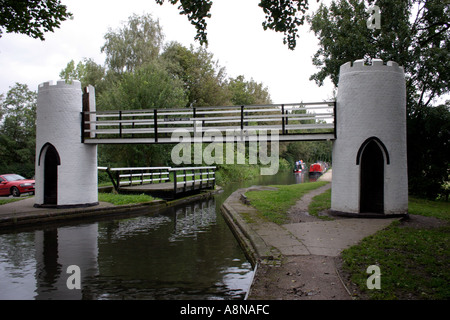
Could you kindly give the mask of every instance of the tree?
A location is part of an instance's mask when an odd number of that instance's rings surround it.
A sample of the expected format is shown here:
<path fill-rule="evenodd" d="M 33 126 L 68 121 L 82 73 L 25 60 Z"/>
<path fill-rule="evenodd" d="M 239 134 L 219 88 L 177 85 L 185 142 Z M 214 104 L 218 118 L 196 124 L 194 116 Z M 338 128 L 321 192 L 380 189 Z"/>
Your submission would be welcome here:
<path fill-rule="evenodd" d="M 162 65 L 155 62 L 141 67 L 133 73 L 127 73 L 123 75 L 121 80 L 100 95 L 97 106 L 99 110 L 128 110 L 151 109 L 181 108 L 185 107 L 187 101 L 182 82 L 169 74 Z M 123 166 L 155 166 L 168 165 L 170 160 L 170 145 L 132 145 L 108 146 L 102 145 L 99 149 L 99 158 L 102 165 L 114 166 L 118 165 Z"/>
<path fill-rule="evenodd" d="M 259 6 L 264 10 L 266 21 L 262 23 L 264 30 L 269 29 L 279 32 L 284 32 L 284 37 L 283 42 L 288 45 L 288 48 L 292 50 L 296 48 L 296 40 L 298 37 L 298 27 L 304 24 L 305 18 L 305 14 L 308 9 L 308 0 L 260 0 Z M 210 10 L 213 3 L 213 0 L 169 0 L 170 3 L 174 5 L 180 2 L 179 8 L 180 14 L 187 15 L 190 22 L 196 27 L 197 33 L 195 39 L 199 41 L 201 45 L 208 43 L 207 36 L 207 25 L 206 18 L 211 18 Z M 158 4 L 162 5 L 165 0 L 155 0 Z"/>
<path fill-rule="evenodd" d="M 438 156 L 434 157 L 424 156 L 438 153 L 448 154 L 449 133 L 447 126 L 437 120 L 437 118 L 448 119 L 448 107 L 434 107 L 434 100 L 449 93 L 450 71 L 450 61 L 448 57 L 450 46 L 450 8 L 445 1 L 419 0 L 402 1 L 388 0 L 380 0 L 376 2 L 381 10 L 381 29 L 370 30 L 365 23 L 369 17 L 364 0 L 343 0 L 339 2 L 333 1 L 328 7 L 322 4 L 317 12 L 310 17 L 311 28 L 319 38 L 320 48 L 314 56 L 313 62 L 320 70 L 309 78 L 321 86 L 326 77 L 330 77 L 334 84 L 338 86 L 339 68 L 343 63 L 364 57 L 368 59 L 378 58 L 387 61 L 395 61 L 404 67 L 406 78 L 408 126 L 408 173 L 410 182 L 410 193 L 436 197 L 444 181 L 448 180 L 448 162 Z M 371 0 L 366 3 L 371 6 L 376 1 Z M 423 127 L 436 126 L 434 129 Z"/>
<path fill-rule="evenodd" d="M 72 17 L 71 13 L 67 11 L 67 7 L 61 4 L 61 0 L 30 0 L 26 1 L 22 0 L 2 0 L 0 3 L 0 38 L 2 35 L 3 29 L 8 33 L 19 33 L 42 40 L 45 40 L 44 35 L 45 32 L 53 32 L 55 28 L 59 28 L 62 21 Z"/>
<path fill-rule="evenodd" d="M 228 104 L 228 94 L 226 90 L 225 72 L 225 68 L 219 66 L 217 61 L 214 60 L 213 54 L 209 52 L 204 48 L 200 47 L 196 49 L 192 46 L 189 49 L 176 42 L 171 42 L 165 49 L 161 57 L 165 61 L 168 72 L 172 74 L 183 82 L 185 90 L 188 95 L 188 106 L 214 106 Z"/>
<path fill-rule="evenodd" d="M 89 85 L 93 85 L 96 89 L 96 93 L 101 93 L 104 89 L 105 85 L 105 81 L 106 71 L 104 67 L 96 63 L 91 59 L 86 58 L 81 61 L 75 66 L 74 60 L 71 60 L 63 70 L 59 74 L 60 78 L 70 83 L 74 80 L 80 81 L 83 88 Z"/>
<path fill-rule="evenodd" d="M 321 86 L 326 77 L 330 77 L 333 82 L 337 87 L 340 66 L 346 62 L 366 57 L 370 59 L 377 58 L 387 61 L 395 61 L 404 67 L 407 79 L 408 101 L 408 111 L 413 112 L 416 107 L 429 106 L 434 99 L 449 91 L 450 73 L 450 62 L 448 58 L 450 31 L 450 7 L 441 1 L 423 0 L 400 1 L 386 0 L 376 2 L 381 11 L 381 29 L 371 30 L 367 28 L 366 22 L 369 17 L 364 1 L 360 0 L 345 0 L 337 2 L 333 0 L 329 7 L 322 4 L 317 12 L 310 18 L 311 28 L 319 38 L 320 48 L 313 57 L 313 64 L 321 70 L 309 78 Z M 374 4 L 373 0 L 367 4 Z"/>
<path fill-rule="evenodd" d="M 231 78 L 229 81 L 228 88 L 230 92 L 231 96 L 231 103 L 234 105 L 241 105 L 268 104 L 272 103 L 267 87 L 264 87 L 262 83 L 258 83 L 251 79 L 250 81 L 246 81 L 244 76 L 241 75 L 235 78 Z"/>
<path fill-rule="evenodd" d="M 0 112 L 3 116 L 3 120 L 0 125 L 0 166 L 3 171 L 17 173 L 31 178 L 34 174 L 35 144 L 35 134 L 36 104 L 37 94 L 29 90 L 27 85 L 16 83 L 8 92 L 4 100 L 0 101 Z"/>
<path fill-rule="evenodd" d="M 136 15 L 130 16 L 127 24 L 115 31 L 110 29 L 104 37 L 106 41 L 100 50 L 106 54 L 106 64 L 108 70 L 120 75 L 128 72 L 132 72 L 141 66 L 157 58 L 159 54 L 162 44 L 164 38 L 161 27 L 158 20 L 155 21 L 150 14 L 140 16 Z"/>

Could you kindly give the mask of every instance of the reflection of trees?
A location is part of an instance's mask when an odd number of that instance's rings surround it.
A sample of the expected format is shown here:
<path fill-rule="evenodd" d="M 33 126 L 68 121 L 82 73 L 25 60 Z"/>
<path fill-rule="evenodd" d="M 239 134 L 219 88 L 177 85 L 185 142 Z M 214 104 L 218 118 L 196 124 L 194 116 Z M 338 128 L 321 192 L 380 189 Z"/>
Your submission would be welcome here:
<path fill-rule="evenodd" d="M 202 232 L 208 227 L 216 222 L 216 216 L 215 205 L 214 201 L 211 200 L 207 202 L 203 202 L 199 203 L 176 210 L 175 215 L 175 226 L 174 231 L 168 241 L 176 241 L 184 237 L 196 237 L 199 232 Z"/>
<path fill-rule="evenodd" d="M 227 296 L 231 291 L 240 294 L 239 283 L 230 283 L 243 277 L 249 272 L 249 268 L 239 246 L 226 224 L 217 213 L 215 200 L 211 199 L 169 208 L 165 211 L 153 216 L 142 216 L 137 218 L 99 223 L 98 254 L 99 275 L 89 280 L 92 297 L 105 299 L 131 297 L 150 299 L 183 298 Z M 238 269 L 244 270 L 242 275 Z"/>

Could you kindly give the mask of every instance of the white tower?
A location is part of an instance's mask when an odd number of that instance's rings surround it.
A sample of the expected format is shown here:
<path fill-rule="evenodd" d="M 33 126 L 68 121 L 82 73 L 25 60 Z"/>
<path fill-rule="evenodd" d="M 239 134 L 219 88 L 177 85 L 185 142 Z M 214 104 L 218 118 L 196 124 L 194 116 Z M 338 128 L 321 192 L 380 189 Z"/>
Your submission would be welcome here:
<path fill-rule="evenodd" d="M 407 214 L 408 204 L 407 156 L 406 143 L 406 94 L 404 69 L 394 62 L 384 62 L 380 60 L 374 60 L 371 65 L 365 65 L 363 60 L 358 60 L 353 63 L 349 62 L 341 66 L 338 89 L 336 113 L 336 132 L 337 136 L 333 146 L 332 210 L 336 213 L 344 213 L 349 215 L 370 216 L 387 216 Z"/>
<path fill-rule="evenodd" d="M 35 206 L 72 207 L 98 205 L 97 162 L 97 145 L 82 144 L 81 129 L 81 112 L 83 108 L 83 95 L 79 80 L 69 84 L 59 80 L 56 85 L 47 82 L 40 85 L 38 90 L 36 124 L 36 167 L 35 174 L 36 186 Z M 95 111 L 94 93 L 90 91 L 90 111 Z M 88 88 L 93 91 L 93 87 Z"/>

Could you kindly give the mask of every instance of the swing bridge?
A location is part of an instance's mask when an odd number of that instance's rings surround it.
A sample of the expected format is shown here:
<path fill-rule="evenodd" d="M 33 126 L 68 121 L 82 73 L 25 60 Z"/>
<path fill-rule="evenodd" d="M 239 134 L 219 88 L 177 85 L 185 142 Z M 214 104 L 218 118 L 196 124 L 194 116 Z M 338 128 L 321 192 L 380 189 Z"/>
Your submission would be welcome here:
<path fill-rule="evenodd" d="M 319 141 L 336 139 L 336 101 L 323 102 L 280 104 L 218 107 L 198 107 L 178 109 L 154 109 L 107 111 L 89 111 L 89 105 L 83 105 L 81 129 L 82 142 L 88 144 L 156 144 L 188 142 L 210 143 L 216 141 L 220 135 L 227 138 L 225 142 L 244 141 Z"/>

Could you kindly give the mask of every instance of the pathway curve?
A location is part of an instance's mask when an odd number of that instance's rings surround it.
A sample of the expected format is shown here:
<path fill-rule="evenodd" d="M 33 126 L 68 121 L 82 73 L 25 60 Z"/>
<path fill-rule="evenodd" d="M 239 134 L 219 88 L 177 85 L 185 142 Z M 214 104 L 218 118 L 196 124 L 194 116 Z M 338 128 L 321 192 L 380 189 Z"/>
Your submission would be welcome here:
<path fill-rule="evenodd" d="M 341 218 L 331 221 L 324 221 L 305 214 L 305 207 L 310 199 L 315 195 L 325 191 L 330 188 L 329 184 L 304 196 L 294 207 L 289 210 L 292 216 L 297 217 L 297 222 L 280 225 L 259 218 L 255 208 L 241 202 L 242 195 L 249 190 L 263 190 L 267 187 L 254 187 L 237 190 L 223 203 L 222 210 L 224 216 L 257 269 L 248 297 L 250 299 L 265 299 L 308 300 L 312 299 L 331 300 L 343 300 L 352 299 L 351 294 L 344 285 L 336 269 L 335 260 L 344 249 L 356 244 L 364 238 L 390 225 L 395 219 L 377 219 Z"/>

